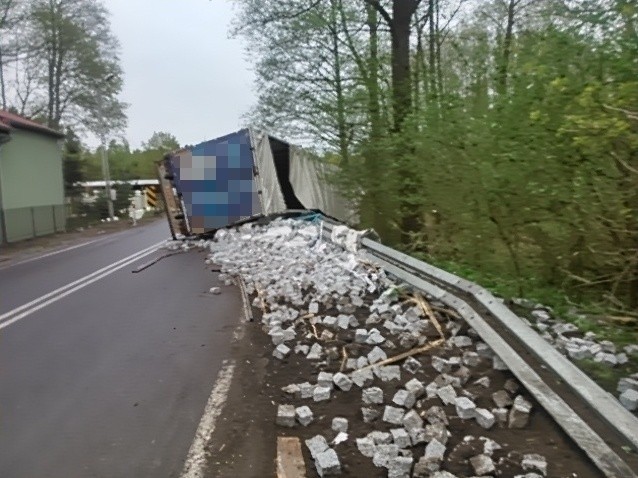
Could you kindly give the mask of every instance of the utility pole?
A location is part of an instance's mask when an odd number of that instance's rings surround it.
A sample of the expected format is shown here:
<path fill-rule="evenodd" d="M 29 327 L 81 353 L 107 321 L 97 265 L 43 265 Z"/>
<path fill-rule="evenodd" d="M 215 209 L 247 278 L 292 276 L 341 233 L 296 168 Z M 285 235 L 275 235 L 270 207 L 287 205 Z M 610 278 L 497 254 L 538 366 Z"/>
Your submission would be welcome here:
<path fill-rule="evenodd" d="M 111 183 L 110 172 L 107 149 L 107 131 L 108 127 L 105 123 L 104 118 L 104 104 L 102 100 L 99 106 L 101 132 L 100 137 L 102 144 L 102 152 L 101 156 L 102 162 L 102 172 L 105 183 L 106 196 L 109 218 L 112 222 L 114 219 L 114 207 L 111 192 Z M 110 74 L 103 79 L 104 83 L 109 83 L 114 79 L 114 74 Z"/>
<path fill-rule="evenodd" d="M 108 212 L 110 220 L 114 220 L 114 208 L 112 199 L 111 194 L 111 188 L 110 171 L 107 153 L 106 137 L 102 134 L 102 171 L 105 182 L 106 200 L 107 202 Z"/>

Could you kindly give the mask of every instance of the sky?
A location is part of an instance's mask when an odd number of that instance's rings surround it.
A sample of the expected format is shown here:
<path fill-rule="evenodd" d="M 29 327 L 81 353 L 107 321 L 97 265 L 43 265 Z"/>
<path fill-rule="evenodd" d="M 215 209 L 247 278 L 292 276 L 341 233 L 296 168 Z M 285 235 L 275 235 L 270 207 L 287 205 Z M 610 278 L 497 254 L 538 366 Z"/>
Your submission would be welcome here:
<path fill-rule="evenodd" d="M 104 4 L 111 12 L 111 30 L 121 43 L 121 62 L 124 73 L 124 86 L 120 99 L 129 104 L 126 136 L 132 148 L 137 148 L 157 130 L 173 133 L 181 144 L 195 144 L 236 131 L 245 125 L 240 117 L 254 104 L 253 75 L 242 40 L 229 38 L 229 29 L 234 9 L 230 0 L 104 0 Z"/>

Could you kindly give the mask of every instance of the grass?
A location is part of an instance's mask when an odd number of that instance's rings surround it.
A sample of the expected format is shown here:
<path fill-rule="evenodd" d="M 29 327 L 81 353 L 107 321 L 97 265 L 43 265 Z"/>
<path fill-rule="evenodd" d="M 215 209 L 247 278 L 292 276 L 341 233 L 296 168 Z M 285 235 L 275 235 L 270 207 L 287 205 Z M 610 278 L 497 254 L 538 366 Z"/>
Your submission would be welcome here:
<path fill-rule="evenodd" d="M 555 318 L 576 325 L 582 333 L 595 332 L 597 340 L 608 340 L 616 344 L 619 353 L 622 347 L 629 344 L 638 344 L 638 319 L 621 325 L 609 320 L 613 313 L 594 300 L 575 302 L 560 288 L 548 285 L 532 275 L 519 279 L 508 274 L 479 270 L 467 264 L 421 256 L 419 258 L 436 266 L 480 285 L 500 297 L 507 299 L 521 296 L 519 286 L 524 292 L 522 298 L 551 307 Z M 611 394 L 616 394 L 618 380 L 638 371 L 638 357 L 634 354 L 625 365 L 613 367 L 589 360 L 583 360 L 575 362 L 580 368 Z"/>
<path fill-rule="evenodd" d="M 616 390 L 619 379 L 638 372 L 638 360 L 632 358 L 627 364 L 620 366 L 613 367 L 595 362 L 590 359 L 579 360 L 575 362 L 585 373 L 591 377 L 604 389 L 614 395 L 618 392 Z"/>
<path fill-rule="evenodd" d="M 564 319 L 573 323 L 584 333 L 589 331 L 594 332 L 599 339 L 612 341 L 618 346 L 622 347 L 626 345 L 638 343 L 638 330 L 635 325 L 629 326 L 614 325 L 605 320 L 603 316 L 599 317 L 593 316 L 576 317 L 567 315 Z"/>
<path fill-rule="evenodd" d="M 476 283 L 489 290 L 495 295 L 508 299 L 520 297 L 552 308 L 555 317 L 561 320 L 574 323 L 582 332 L 593 331 L 601 340 L 610 340 L 619 345 L 623 346 L 632 343 L 638 343 L 638 319 L 623 326 L 605 319 L 615 314 L 594 300 L 576 302 L 570 298 L 566 292 L 555 286 L 546 284 L 540 279 L 531 274 L 523 278 L 518 279 L 502 272 L 497 273 L 478 269 L 466 264 L 452 261 L 435 259 L 421 256 L 419 258 L 445 270 Z M 519 294 L 519 285 L 525 293 Z"/>

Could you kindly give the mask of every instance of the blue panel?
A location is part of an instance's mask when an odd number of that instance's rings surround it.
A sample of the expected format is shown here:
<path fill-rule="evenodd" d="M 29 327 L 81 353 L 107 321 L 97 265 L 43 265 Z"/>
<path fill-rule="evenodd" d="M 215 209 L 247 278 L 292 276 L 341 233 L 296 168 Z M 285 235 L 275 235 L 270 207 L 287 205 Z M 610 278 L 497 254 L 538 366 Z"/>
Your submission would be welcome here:
<path fill-rule="evenodd" d="M 261 213 L 261 207 L 253 174 L 254 164 L 248 129 L 213 140 L 201 143 L 189 149 L 181 151 L 172 158 L 171 165 L 175 178 L 176 188 L 182 195 L 192 232 L 200 233 L 226 226 L 238 221 Z"/>

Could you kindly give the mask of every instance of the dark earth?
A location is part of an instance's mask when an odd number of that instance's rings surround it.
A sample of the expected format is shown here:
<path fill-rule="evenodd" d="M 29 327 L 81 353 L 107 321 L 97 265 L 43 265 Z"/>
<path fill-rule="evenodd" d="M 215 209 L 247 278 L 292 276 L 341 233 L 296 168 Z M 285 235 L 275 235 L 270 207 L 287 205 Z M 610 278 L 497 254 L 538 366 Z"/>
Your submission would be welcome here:
<path fill-rule="evenodd" d="M 320 433 L 330 442 L 337 434 L 330 429 L 333 417 L 346 417 L 349 422 L 349 440 L 334 447 L 340 458 L 344 476 L 387 477 L 386 468 L 378 468 L 356 448 L 355 438 L 363 437 L 373 430 L 388 431 L 396 426 L 385 423 L 379 418 L 372 424 L 364 423 L 361 416 L 361 389 L 354 384 L 349 392 L 333 390 L 330 401 L 314 402 L 310 399 L 299 399 L 282 391 L 283 386 L 308 381 L 315 384 L 319 371 L 338 372 L 341 365 L 340 357 L 319 369 L 316 364 L 293 352 L 282 362 L 272 356 L 273 345 L 260 326 L 260 311 L 254 307 L 255 322 L 246 323 L 244 337 L 233 345 L 231 352 L 238 365 L 226 406 L 219 419 L 209 451 L 211 455 L 208 477 L 258 477 L 275 475 L 276 440 L 279 435 L 300 437 L 309 478 L 318 477 L 312 459 L 303 441 Z M 457 418 L 453 405 L 444 407 L 450 422 L 448 428 L 452 435 L 448 440 L 446 456 L 442 468 L 461 477 L 475 475 L 467 459 L 481 452 L 482 442 L 477 440 L 469 444 L 461 443 L 465 436 L 488 437 L 504 447 L 492 456 L 501 477 L 510 477 L 526 473 L 519 467 L 523 454 L 536 453 L 543 455 L 548 461 L 548 478 L 593 478 L 602 476 L 588 459 L 525 391 L 520 391 L 534 406 L 529 426 L 522 430 L 494 427 L 487 431 L 471 420 Z M 493 408 L 491 393 L 502 388 L 506 380 L 515 378 L 511 373 L 492 369 L 491 362 L 484 359 L 480 365 L 471 369 L 472 375 L 465 388 L 477 396 L 476 403 L 478 407 Z M 278 404 L 308 405 L 316 418 L 308 427 L 284 428 L 274 425 Z M 425 365 L 414 376 L 426 385 L 439 374 L 429 365 L 433 354 L 443 357 L 459 355 L 458 351 L 440 348 L 416 357 Z M 339 349 L 345 345 L 350 355 L 355 357 L 370 351 L 373 346 L 353 344 L 354 329 L 340 332 L 335 343 Z M 402 380 L 384 383 L 376 378 L 373 385 L 384 389 L 384 405 L 389 404 L 394 393 L 413 376 L 402 370 Z M 420 412 L 434 405 L 441 405 L 441 401 L 436 397 L 423 400 Z M 469 385 L 482 376 L 490 377 L 490 388 Z M 415 461 L 424 454 L 425 444 L 411 448 Z M 310 329 L 306 322 L 297 326 L 298 337 L 304 337 L 307 332 L 299 333 L 301 327 Z M 357 318 L 365 318 L 366 309 L 358 309 Z M 318 315 L 338 315 L 335 308 Z M 396 348 L 388 357 L 404 351 Z M 310 345 L 311 341 L 298 341 Z"/>
<path fill-rule="evenodd" d="M 341 356 L 317 369 L 317 364 L 293 353 L 282 362 L 272 357 L 273 344 L 260 325 L 260 309 L 252 308 L 256 321 L 242 324 L 243 336 L 233 342 L 231 333 L 240 316 L 239 292 L 235 286 L 222 286 L 223 307 L 205 293 L 208 287 L 221 286 L 215 265 L 204 271 L 205 253 L 193 253 L 167 258 L 138 276 L 129 267 L 107 280 L 110 290 L 118 297 L 119 307 L 98 308 L 100 314 L 80 314 L 99 294 L 88 289 L 65 306 L 57 305 L 46 313 L 46 323 L 36 316 L 4 332 L 5 345 L 9 335 L 35 328 L 42 337 L 42 344 L 50 343 L 53 336 L 42 324 L 64 325 L 64 321 L 90 318 L 98 326 L 85 324 L 93 332 L 121 322 L 147 338 L 133 337 L 127 342 L 131 351 L 119 355 L 125 363 L 141 342 L 149 342 L 143 367 L 132 367 L 112 358 L 119 370 L 129 370 L 131 377 L 149 376 L 148 370 L 165 371 L 172 369 L 158 360 L 160 353 L 170 362 L 179 360 L 181 378 L 172 372 L 163 390 L 146 390 L 127 393 L 127 414 L 114 413 L 100 433 L 104 445 L 110 429 L 119 429 L 113 418 L 118 414 L 134 426 L 130 413 L 164 417 L 182 431 L 178 441 L 173 431 L 163 438 L 173 442 L 169 465 L 147 467 L 139 457 L 145 453 L 141 447 L 129 446 L 129 465 L 120 455 L 118 467 L 103 462 L 96 469 L 111 470 L 113 476 L 126 476 L 125 469 L 133 476 L 177 476 L 222 358 L 234 359 L 237 365 L 227 402 L 218 420 L 209 450 L 208 477 L 270 477 L 275 475 L 276 440 L 279 435 L 300 437 L 309 478 L 318 476 L 303 440 L 320 434 L 330 441 L 337 434 L 331 430 L 332 417 L 346 417 L 349 422 L 349 440 L 335 447 L 342 464 L 343 476 L 387 476 L 387 470 L 375 466 L 356 449 L 355 440 L 374 430 L 386 431 L 397 427 L 378 420 L 366 425 L 361 418 L 361 391 L 355 384 L 349 392 L 334 390 L 330 401 L 318 402 L 298 399 L 280 390 L 286 385 L 308 381 L 315 384 L 319 371 L 338 372 L 341 366 Z M 495 427 L 486 431 L 472 420 L 464 421 L 457 417 L 453 406 L 444 407 L 450 421 L 446 457 L 442 468 L 461 477 L 474 475 L 466 459 L 479 453 L 478 440 L 469 444 L 461 444 L 464 436 L 488 437 L 503 446 L 492 455 L 502 478 L 512 477 L 523 472 L 519 465 L 523 454 L 538 453 L 548 459 L 548 477 L 565 478 L 601 477 L 590 462 L 530 396 L 521 392 L 534 406 L 530 423 L 523 431 Z M 128 232 L 115 232 L 127 228 L 122 224 L 39 240 L 5 248 L 0 259 L 0 268 L 48 251 L 54 246 L 61 248 L 110 232 L 124 243 L 146 228 Z M 465 389 L 477 396 L 476 406 L 492 409 L 491 393 L 502 388 L 506 380 L 513 378 L 512 373 L 493 370 L 489 361 L 485 359 L 480 365 L 471 369 L 472 375 Z M 284 428 L 274 425 L 278 404 L 309 405 L 316 419 L 307 427 Z M 432 355 L 447 357 L 460 354 L 458 349 L 438 348 L 415 357 L 425 365 L 414 376 L 426 384 L 439 375 L 430 365 Z M 353 344 L 354 330 L 340 331 L 334 342 L 321 344 L 346 349 L 351 357 L 369 353 L 373 346 Z M 374 385 L 384 389 L 385 404 L 389 404 L 394 392 L 413 376 L 402 370 L 402 380 L 385 383 L 375 379 Z M 66 447 L 52 430 L 42 436 L 44 456 Z M 86 366 L 92 363 L 81 357 L 73 357 L 78 366 L 72 380 L 77 381 L 81 363 L 88 379 L 110 386 Z M 99 413 L 101 400 L 78 396 L 86 413 Z M 152 403 L 152 397 L 169 396 L 177 390 L 180 394 L 167 410 L 165 403 Z M 107 447 L 94 447 L 95 459 L 116 458 Z M 182 360 L 184 343 L 197 353 L 197 360 Z M 154 418 L 130 436 L 142 436 L 157 424 Z M 490 377 L 490 388 L 469 385 L 483 376 Z M 73 453 L 89 463 L 92 458 L 78 445 Z M 64 423 L 86 426 L 87 418 L 80 415 Z M 304 337 L 310 326 L 305 322 L 297 324 L 298 337 Z M 441 403 L 438 398 L 423 401 L 419 411 Z M 424 453 L 422 445 L 411 448 L 416 461 Z M 97 349 L 90 341 L 82 346 L 90 356 Z M 5 363 L 19 364 L 5 347 Z M 183 287 L 172 289 L 166 278 L 177 279 Z M 45 354 L 52 367 L 51 356 L 64 353 L 64 348 Z M 320 310 L 319 315 L 338 315 L 336 309 Z M 87 250 L 79 249 L 73 253 L 87 261 Z M 62 476 L 63 468 L 49 468 L 53 476 Z M 368 309 L 358 309 L 358 319 L 367 318 Z M 398 348 L 386 351 L 389 357 L 404 350 Z M 137 294 L 152 301 L 134 301 Z M 31 467 L 44 470 L 46 462 Z M 445 325 L 445 314 L 438 314 L 439 320 Z M 430 340 L 437 338 L 436 332 L 428 333 Z M 103 345 L 105 355 L 109 346 L 106 340 Z M 51 397 L 42 403 L 53 403 Z M 140 400 L 145 393 L 149 398 Z"/>

